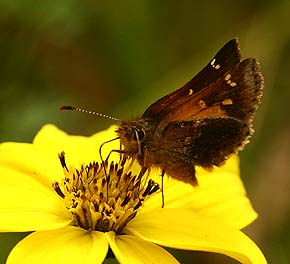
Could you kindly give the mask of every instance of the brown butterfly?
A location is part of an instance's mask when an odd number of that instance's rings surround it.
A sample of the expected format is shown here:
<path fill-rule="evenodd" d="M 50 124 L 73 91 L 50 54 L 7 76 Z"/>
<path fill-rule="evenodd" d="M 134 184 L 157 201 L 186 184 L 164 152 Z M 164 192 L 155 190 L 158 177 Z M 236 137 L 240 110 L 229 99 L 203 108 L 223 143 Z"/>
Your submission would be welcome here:
<path fill-rule="evenodd" d="M 229 156 L 243 149 L 253 133 L 253 118 L 262 97 L 263 80 L 258 61 L 254 58 L 249 58 L 242 61 L 239 45 L 236 38 L 226 43 L 210 62 L 197 75 L 181 88 L 165 96 L 154 103 L 146 110 L 140 119 L 129 121 L 121 121 L 120 119 L 70 106 L 63 106 L 59 109 L 86 112 L 121 122 L 117 131 L 118 137 L 102 144 L 104 144 L 119 138 L 124 149 L 114 151 L 137 160 L 144 169 L 149 169 L 154 166 L 162 169 L 162 177 L 165 173 L 174 178 L 193 185 L 197 185 L 197 180 L 195 176 L 195 166 L 200 166 L 209 170 L 216 166 L 222 165 Z"/>
<path fill-rule="evenodd" d="M 258 107 L 262 94 L 263 80 L 258 61 L 254 58 L 249 58 L 242 61 L 239 45 L 236 38 L 226 43 L 210 62 L 197 75 L 181 88 L 165 96 L 154 103 L 146 110 L 140 119 L 129 121 L 122 121 L 117 131 L 123 149 L 119 151 L 130 157 L 136 158 L 143 168 L 159 167 L 162 171 L 162 176 L 166 173 L 174 178 L 193 185 L 197 184 L 195 173 L 195 166 L 200 166 L 207 169 L 222 165 L 229 156 L 244 148 L 253 132 L 252 126 L 254 115 Z"/>

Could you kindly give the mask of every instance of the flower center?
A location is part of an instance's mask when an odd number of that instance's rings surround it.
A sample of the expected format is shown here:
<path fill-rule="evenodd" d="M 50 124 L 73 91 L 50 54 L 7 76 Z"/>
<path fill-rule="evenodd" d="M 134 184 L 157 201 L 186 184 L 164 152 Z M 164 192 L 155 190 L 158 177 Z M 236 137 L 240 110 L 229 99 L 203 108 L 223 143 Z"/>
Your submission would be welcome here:
<path fill-rule="evenodd" d="M 64 151 L 59 156 L 62 165 L 64 169 L 64 179 L 62 183 L 54 182 L 53 187 L 58 195 L 63 198 L 67 209 L 71 212 L 75 221 L 75 225 L 90 231 L 100 231 L 104 232 L 113 231 L 116 233 L 120 233 L 127 223 L 135 217 L 137 213 L 137 209 L 154 193 L 160 189 L 159 185 L 150 179 L 148 181 L 148 174 L 146 169 L 141 169 L 138 174 L 134 175 L 130 169 L 132 162 L 126 159 L 122 159 L 117 163 L 111 162 L 109 167 L 107 162 L 99 164 L 98 162 L 93 162 L 87 165 L 83 165 L 78 169 L 73 167 L 67 168 L 65 160 Z"/>

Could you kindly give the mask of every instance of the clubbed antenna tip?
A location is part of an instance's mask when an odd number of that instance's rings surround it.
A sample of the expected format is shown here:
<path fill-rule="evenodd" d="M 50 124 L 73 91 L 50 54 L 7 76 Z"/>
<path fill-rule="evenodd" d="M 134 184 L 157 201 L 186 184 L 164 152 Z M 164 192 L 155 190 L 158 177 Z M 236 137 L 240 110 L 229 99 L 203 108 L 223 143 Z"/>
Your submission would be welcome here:
<path fill-rule="evenodd" d="M 75 107 L 67 105 L 59 107 L 59 110 L 77 110 Z"/>

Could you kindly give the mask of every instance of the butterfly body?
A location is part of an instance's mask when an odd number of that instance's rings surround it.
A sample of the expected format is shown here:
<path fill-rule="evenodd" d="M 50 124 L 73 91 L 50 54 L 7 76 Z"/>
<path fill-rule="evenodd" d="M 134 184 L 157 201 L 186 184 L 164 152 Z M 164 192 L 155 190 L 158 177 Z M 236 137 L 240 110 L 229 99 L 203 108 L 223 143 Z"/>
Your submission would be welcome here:
<path fill-rule="evenodd" d="M 147 109 L 139 120 L 122 121 L 117 131 L 125 154 L 138 160 L 141 166 L 148 168 L 157 167 L 170 176 L 193 185 L 197 184 L 195 173 L 195 166 L 200 166 L 206 169 L 211 169 L 215 166 L 220 166 L 232 154 L 236 153 L 245 146 L 253 132 L 252 126 L 253 118 L 262 97 L 263 78 L 257 60 L 253 58 L 249 58 L 242 61 L 239 46 L 237 40 L 233 39 L 226 44 L 216 55 L 205 68 L 184 86 L 158 100 Z"/>

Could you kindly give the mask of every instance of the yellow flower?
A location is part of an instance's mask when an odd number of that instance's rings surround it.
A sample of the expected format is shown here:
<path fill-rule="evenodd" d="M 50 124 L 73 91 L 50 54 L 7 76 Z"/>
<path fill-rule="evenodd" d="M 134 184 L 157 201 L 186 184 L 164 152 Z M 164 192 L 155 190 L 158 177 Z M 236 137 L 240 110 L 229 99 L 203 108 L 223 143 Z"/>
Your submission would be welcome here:
<path fill-rule="evenodd" d="M 238 158 L 234 156 L 223 166 L 210 173 L 197 168 L 197 176 L 200 185 L 196 188 L 165 176 L 164 183 L 165 208 L 161 208 L 161 195 L 157 182 L 160 182 L 160 172 L 152 170 L 149 174 L 140 171 L 140 165 L 126 161 L 120 164 L 119 154 L 113 153 L 110 158 L 115 164 L 109 164 L 106 175 L 100 166 L 99 151 L 100 144 L 115 137 L 114 127 L 89 137 L 77 136 L 70 136 L 52 125 L 46 125 L 39 131 L 32 144 L 18 143 L 4 143 L 0 145 L 0 232 L 15 232 L 34 231 L 17 244 L 9 255 L 7 263 L 103 263 L 110 248 L 117 260 L 121 263 L 179 263 L 162 246 L 180 249 L 215 252 L 227 255 L 243 263 L 266 264 L 264 256 L 254 242 L 239 230 L 253 221 L 257 216 L 246 196 L 243 185 L 239 177 Z M 110 150 L 119 148 L 119 143 L 115 141 L 104 146 L 103 156 L 107 157 Z M 64 150 L 66 155 L 60 154 L 61 166 L 57 155 Z M 110 178 L 106 186 L 106 177 Z M 99 161 L 98 166 L 94 161 Z"/>

